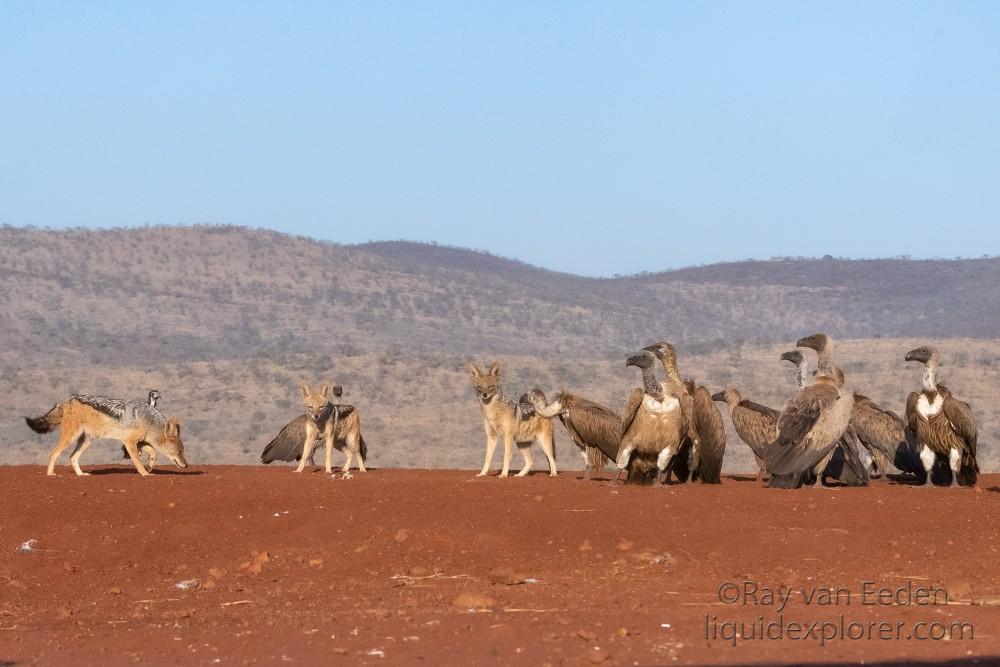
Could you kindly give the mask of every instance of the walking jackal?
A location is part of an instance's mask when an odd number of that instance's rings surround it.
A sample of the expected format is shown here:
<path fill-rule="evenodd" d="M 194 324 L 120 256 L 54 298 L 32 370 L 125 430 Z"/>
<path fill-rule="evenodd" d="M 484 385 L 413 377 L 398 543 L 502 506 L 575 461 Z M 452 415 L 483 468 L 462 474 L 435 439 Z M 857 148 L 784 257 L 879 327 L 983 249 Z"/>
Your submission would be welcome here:
<path fill-rule="evenodd" d="M 342 470 L 346 473 L 350 470 L 352 459 L 356 457 L 359 470 L 366 473 L 365 461 L 367 449 L 360 430 L 360 418 L 356 409 L 348 410 L 346 415 L 329 401 L 331 385 L 324 385 L 317 391 L 311 390 L 307 384 L 301 384 L 300 388 L 305 406 L 305 430 L 300 462 L 295 472 L 301 472 L 311 458 L 317 436 L 322 436 L 326 441 L 325 458 L 325 472 L 332 473 L 332 452 L 336 443 L 341 445 L 346 457 Z M 285 428 L 292 426 L 294 422 Z"/>
<path fill-rule="evenodd" d="M 139 448 L 147 445 L 154 450 L 165 455 L 180 468 L 187 468 L 180 433 L 180 423 L 174 419 L 167 419 L 149 403 L 78 394 L 55 406 L 43 416 L 36 418 L 25 418 L 27 425 L 36 433 L 49 433 L 58 425 L 61 436 L 49 456 L 47 474 L 53 477 L 56 461 L 64 449 L 75 444 L 69 460 L 77 475 L 88 475 L 79 468 L 79 460 L 95 438 L 107 438 L 121 441 L 138 472 L 144 476 L 149 474 L 139 459 Z"/>
<path fill-rule="evenodd" d="M 473 363 L 469 367 L 473 383 L 482 412 L 487 440 L 485 461 L 479 476 L 484 476 L 489 472 L 498 437 L 504 437 L 504 457 L 500 477 L 507 477 L 513 448 L 516 442 L 524 460 L 524 465 L 517 476 L 525 476 L 530 472 L 533 462 L 530 446 L 534 442 L 540 446 L 548 459 L 550 476 L 558 476 L 555 458 L 553 429 L 550 419 L 543 418 L 532 411 L 531 416 L 526 416 L 518 405 L 504 398 L 501 388 L 501 374 L 499 362 L 494 362 L 488 371 L 484 373 Z"/>

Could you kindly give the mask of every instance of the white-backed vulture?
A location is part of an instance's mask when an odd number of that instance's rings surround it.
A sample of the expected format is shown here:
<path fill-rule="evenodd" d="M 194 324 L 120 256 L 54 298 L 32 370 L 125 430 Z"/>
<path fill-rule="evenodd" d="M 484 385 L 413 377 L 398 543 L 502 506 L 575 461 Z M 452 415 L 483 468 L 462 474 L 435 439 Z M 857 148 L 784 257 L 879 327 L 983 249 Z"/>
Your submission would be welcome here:
<path fill-rule="evenodd" d="M 923 472 L 912 434 L 903 421 L 895 412 L 881 407 L 865 395 L 855 392 L 854 397 L 855 406 L 851 421 L 851 425 L 861 443 L 872 453 L 874 474 L 885 475 L 888 471 L 888 466 L 893 465 L 902 472 L 921 476 Z"/>
<path fill-rule="evenodd" d="M 955 398 L 946 386 L 938 384 L 936 377 L 940 359 L 938 351 L 930 346 L 922 346 L 905 354 L 905 361 L 917 361 L 925 365 L 921 392 L 911 392 L 907 400 L 906 415 L 908 424 L 915 434 L 920 456 L 926 476 L 925 486 L 932 485 L 932 471 L 938 456 L 947 457 L 951 475 L 951 486 L 971 486 L 976 484 L 979 469 L 976 457 L 977 439 L 977 428 L 969 405 Z"/>
<path fill-rule="evenodd" d="M 834 477 L 849 486 L 862 486 L 867 484 L 869 478 L 867 472 L 861 472 L 865 466 L 858 456 L 856 440 L 848 432 L 841 441 L 836 450 L 832 459 L 823 473 L 823 477 Z M 807 386 L 810 378 L 808 362 L 802 353 L 798 349 L 782 353 L 781 360 L 791 362 L 796 368 L 796 385 L 801 390 Z M 802 478 L 802 484 L 814 484 L 810 474 Z M 840 381 L 844 381 L 843 373 L 836 367 L 834 371 Z"/>
<path fill-rule="evenodd" d="M 712 400 L 724 402 L 728 405 L 732 422 L 737 433 L 753 452 L 758 468 L 758 482 L 767 473 L 764 458 L 767 447 L 777 439 L 777 429 L 778 411 L 743 398 L 739 391 L 728 385 L 724 390 L 713 395 Z"/>
<path fill-rule="evenodd" d="M 765 462 L 770 475 L 769 486 L 777 488 L 797 488 L 811 472 L 814 477 L 814 486 L 821 486 L 824 471 L 833 457 L 835 451 L 848 430 L 853 409 L 853 396 L 843 389 L 842 382 L 832 374 L 821 374 L 810 384 L 789 400 L 779 416 L 777 426 L 778 436 L 767 452 Z M 826 368 L 830 371 L 831 365 L 827 364 Z"/>
<path fill-rule="evenodd" d="M 669 383 L 660 383 L 657 379 L 653 368 L 656 358 L 650 351 L 643 350 L 630 357 L 625 366 L 635 366 L 642 371 L 643 387 L 632 391 L 622 418 L 621 437 L 616 463 L 617 471 L 612 483 L 617 484 L 623 470 L 630 466 L 633 458 L 642 458 L 648 461 L 655 460 L 659 483 L 665 483 L 668 478 L 668 465 L 679 453 L 686 436 L 683 428 L 680 399 L 671 389 Z"/>
<path fill-rule="evenodd" d="M 866 486 L 870 479 L 868 470 L 859 457 L 857 438 L 849 423 L 853 412 L 853 395 L 844 389 L 845 378 L 843 372 L 832 361 L 833 340 L 825 334 L 820 333 L 798 340 L 795 347 L 814 349 L 818 353 L 817 377 L 787 403 L 779 417 L 777 442 L 769 449 L 766 461 L 770 475 L 769 487 L 794 488 L 807 481 L 814 475 L 813 486 L 821 486 L 824 476 L 832 476 L 851 486 Z M 803 358 L 786 354 L 781 359 L 796 362 L 800 384 L 806 376 Z M 836 431 L 840 432 L 832 442 L 826 442 Z M 840 420 L 846 413 L 846 423 L 841 426 Z M 821 458 L 814 460 L 819 453 Z"/>
<path fill-rule="evenodd" d="M 776 440 L 779 411 L 752 401 L 746 400 L 737 389 L 727 386 L 724 390 L 713 395 L 713 400 L 727 403 L 734 428 L 739 436 L 753 452 L 758 468 L 757 481 L 767 475 L 764 457 L 768 446 Z M 797 385 L 800 390 L 807 386 L 808 366 L 801 352 L 797 350 L 782 353 L 781 359 L 793 363 L 797 371 Z"/>
<path fill-rule="evenodd" d="M 808 383 L 808 363 L 801 351 L 797 350 L 788 351 L 783 353 L 779 359 L 790 362 L 796 367 L 796 385 L 800 390 L 806 387 Z"/>
<path fill-rule="evenodd" d="M 711 393 L 703 386 L 696 385 L 693 380 L 682 381 L 678 368 L 676 351 L 673 345 L 664 341 L 660 341 L 643 349 L 652 353 L 660 360 L 667 377 L 667 382 L 680 387 L 679 395 L 687 394 L 691 398 L 686 416 L 689 422 L 687 432 L 692 442 L 692 459 L 691 470 L 692 480 L 698 480 L 707 484 L 718 484 L 721 480 L 721 473 L 726 443 L 726 433 L 722 417 L 712 398 Z"/>
<path fill-rule="evenodd" d="M 918 475 L 922 474 L 922 469 L 914 447 L 912 434 L 908 434 L 907 429 L 902 419 L 895 413 L 879 406 L 867 396 L 854 391 L 853 395 L 855 407 L 850 424 L 860 443 L 872 458 L 872 473 L 877 476 L 887 474 L 890 463 L 903 472 Z M 808 377 L 808 366 L 800 351 L 784 353 L 781 358 L 796 364 L 798 381 L 801 387 Z M 829 361 L 832 351 L 832 340 L 822 333 L 809 338 L 815 339 L 817 353 Z M 842 372 L 838 367 L 835 372 L 842 376 Z"/>
<path fill-rule="evenodd" d="M 594 471 L 601 471 L 608 461 L 616 461 L 621 437 L 621 417 L 609 409 L 589 400 L 565 391 L 559 392 L 551 403 L 540 389 L 534 388 L 523 397 L 522 405 L 527 402 L 535 414 L 545 418 L 558 417 L 572 440 L 581 450 L 585 465 L 584 478 L 589 479 Z"/>
<path fill-rule="evenodd" d="M 823 474 L 827 477 L 834 477 L 849 486 L 866 486 L 870 480 L 869 466 L 861 458 L 862 451 L 867 453 L 871 463 L 882 455 L 867 443 L 861 444 L 852 423 L 846 431 Z M 833 340 L 827 334 L 819 333 L 799 340 L 796 346 L 814 349 L 817 353 L 817 374 L 830 374 L 843 386 L 845 382 L 844 372 L 832 362 Z M 797 348 L 796 350 L 782 355 L 782 360 L 790 361 L 796 365 L 796 381 L 801 390 L 809 381 L 808 363 Z"/>

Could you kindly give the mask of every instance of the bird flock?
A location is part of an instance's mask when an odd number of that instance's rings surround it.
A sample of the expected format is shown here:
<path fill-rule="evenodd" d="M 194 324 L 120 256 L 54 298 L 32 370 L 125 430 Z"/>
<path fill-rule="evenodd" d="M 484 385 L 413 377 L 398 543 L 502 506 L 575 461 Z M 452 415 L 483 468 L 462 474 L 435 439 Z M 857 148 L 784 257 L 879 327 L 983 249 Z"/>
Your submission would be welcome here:
<path fill-rule="evenodd" d="M 781 355 L 781 360 L 795 365 L 798 390 L 779 411 L 749 400 L 732 385 L 713 394 L 693 380 L 680 377 L 675 346 L 662 340 L 629 356 L 625 365 L 639 369 L 642 384 L 631 392 L 622 415 L 574 393 L 563 391 L 549 399 L 539 388 L 522 395 L 518 407 L 522 419 L 558 417 L 586 459 L 585 478 L 611 460 L 617 469 L 611 483 L 660 483 L 696 481 L 718 484 L 727 440 L 719 403 L 726 404 L 736 433 L 752 452 L 758 467 L 757 477 L 773 488 L 836 486 L 866 486 L 871 479 L 897 471 L 919 485 L 975 486 L 979 469 L 976 459 L 977 430 L 970 406 L 956 398 L 948 387 L 936 381 L 941 357 L 937 349 L 924 345 L 905 354 L 903 361 L 923 364 L 922 386 L 907 397 L 905 419 L 849 388 L 843 370 L 835 363 L 833 338 L 820 333 L 797 340 L 796 348 Z M 816 352 L 816 369 L 810 373 L 807 349 Z"/>

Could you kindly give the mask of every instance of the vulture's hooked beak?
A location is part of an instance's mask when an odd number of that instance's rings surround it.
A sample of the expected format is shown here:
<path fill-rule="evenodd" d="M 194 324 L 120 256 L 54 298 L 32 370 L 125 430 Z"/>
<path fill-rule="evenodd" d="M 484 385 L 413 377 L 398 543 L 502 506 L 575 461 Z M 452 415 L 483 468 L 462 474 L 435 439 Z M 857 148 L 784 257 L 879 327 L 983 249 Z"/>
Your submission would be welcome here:
<path fill-rule="evenodd" d="M 799 339 L 796 343 L 796 347 L 803 347 L 815 350 L 819 349 L 818 348 L 818 342 L 815 335 Z"/>
<path fill-rule="evenodd" d="M 781 355 L 780 360 L 790 362 L 796 365 L 802 362 L 802 356 L 801 352 L 797 351 L 790 351 L 786 352 Z"/>

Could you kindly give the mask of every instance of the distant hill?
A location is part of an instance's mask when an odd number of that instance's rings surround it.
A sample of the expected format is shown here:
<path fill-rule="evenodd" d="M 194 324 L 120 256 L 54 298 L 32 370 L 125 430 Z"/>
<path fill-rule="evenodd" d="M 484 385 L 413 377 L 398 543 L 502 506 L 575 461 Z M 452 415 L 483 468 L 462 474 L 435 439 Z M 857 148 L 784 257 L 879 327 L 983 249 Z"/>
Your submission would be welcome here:
<path fill-rule="evenodd" d="M 0 381 L 9 393 L 0 400 L 0 439 L 22 444 L 8 460 L 36 460 L 42 440 L 26 432 L 16 416 L 44 408 L 70 390 L 129 392 L 139 397 L 155 381 L 168 406 L 182 408 L 181 416 L 199 414 L 195 436 L 225 461 L 242 461 L 299 409 L 293 382 L 325 374 L 345 383 L 350 399 L 368 402 L 362 419 L 376 435 L 398 437 L 403 413 L 431 430 L 412 434 L 410 455 L 384 454 L 383 464 L 477 465 L 481 427 L 463 369 L 469 360 L 505 359 L 518 369 L 515 380 L 588 388 L 618 410 L 633 379 L 621 363 L 628 352 L 662 337 L 676 342 L 685 360 L 708 360 L 733 350 L 768 350 L 820 329 L 840 339 L 1000 338 L 1000 260 L 785 260 L 733 263 L 608 279 L 595 279 L 554 272 L 476 251 L 407 242 L 383 242 L 349 246 L 233 226 L 61 231 L 0 227 Z M 462 456 L 449 455 L 440 437 L 461 439 Z M 978 346 L 965 357 L 969 369 L 990 355 Z M 220 404 L 208 410 L 187 401 L 195 395 Z M 261 413 L 247 425 L 239 415 Z M 457 400 L 459 417 L 446 419 Z M 213 414 L 237 423 L 215 424 Z M 605 379 L 583 371 L 615 374 Z"/>

